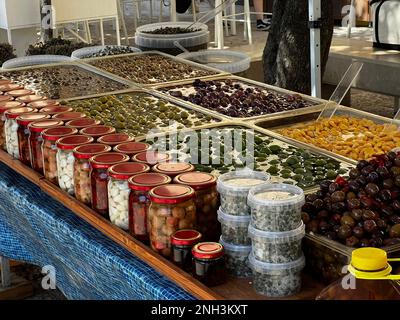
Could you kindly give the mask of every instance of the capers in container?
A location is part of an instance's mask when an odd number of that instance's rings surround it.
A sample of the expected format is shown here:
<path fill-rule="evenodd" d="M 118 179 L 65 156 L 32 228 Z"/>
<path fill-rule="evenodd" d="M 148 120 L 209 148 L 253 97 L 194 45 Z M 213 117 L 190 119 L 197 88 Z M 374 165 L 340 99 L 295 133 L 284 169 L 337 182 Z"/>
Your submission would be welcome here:
<path fill-rule="evenodd" d="M 225 250 L 225 265 L 227 270 L 229 274 L 235 277 L 242 278 L 247 278 L 252 276 L 252 271 L 248 265 L 248 257 L 251 251 L 251 245 L 249 246 L 237 245 L 231 244 L 225 241 L 221 237 L 219 241 L 223 246 Z"/>
<path fill-rule="evenodd" d="M 96 125 L 92 126 L 86 127 L 80 130 L 80 134 L 87 135 L 93 137 L 97 142 L 100 137 L 107 135 L 112 134 L 116 132 L 116 129 L 112 127 L 103 125 Z M 99 143 L 107 144 L 110 145 L 104 141 L 99 141 Z"/>
<path fill-rule="evenodd" d="M 150 149 L 151 146 L 149 144 L 141 142 L 137 142 L 131 141 L 133 142 L 127 142 L 119 144 L 114 147 L 114 151 L 117 152 L 125 154 L 131 157 L 139 153 L 144 152 Z"/>
<path fill-rule="evenodd" d="M 245 216 L 230 215 L 225 213 L 220 209 L 218 212 L 218 220 L 221 224 L 222 235 L 222 239 L 227 242 L 236 245 L 251 245 L 251 240 L 248 236 L 248 229 L 250 222 L 250 216 L 247 215 Z"/>
<path fill-rule="evenodd" d="M 129 142 L 134 141 L 134 137 L 130 136 L 129 134 L 123 133 L 111 133 L 113 134 L 108 134 L 104 135 L 97 140 L 98 142 L 103 143 L 109 145 L 113 147 L 117 145 L 125 142 Z"/>
<path fill-rule="evenodd" d="M 132 159 L 132 160 L 136 162 L 145 163 L 151 166 L 153 166 L 159 163 L 167 162 L 171 158 L 169 154 L 163 152 L 153 151 L 145 151 L 147 152 L 142 152 L 135 155 Z"/>

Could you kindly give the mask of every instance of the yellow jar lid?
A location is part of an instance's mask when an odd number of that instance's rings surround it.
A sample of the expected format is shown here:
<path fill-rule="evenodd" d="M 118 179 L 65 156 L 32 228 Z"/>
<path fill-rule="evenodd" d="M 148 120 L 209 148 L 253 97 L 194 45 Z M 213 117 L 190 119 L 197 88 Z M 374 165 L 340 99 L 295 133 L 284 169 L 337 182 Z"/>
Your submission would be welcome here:
<path fill-rule="evenodd" d="M 388 264 L 387 254 L 384 250 L 376 248 L 370 247 L 364 247 L 366 248 L 361 248 L 353 250 L 351 263 L 353 267 L 359 270 L 366 271 L 376 271 L 381 270 L 387 268 Z"/>

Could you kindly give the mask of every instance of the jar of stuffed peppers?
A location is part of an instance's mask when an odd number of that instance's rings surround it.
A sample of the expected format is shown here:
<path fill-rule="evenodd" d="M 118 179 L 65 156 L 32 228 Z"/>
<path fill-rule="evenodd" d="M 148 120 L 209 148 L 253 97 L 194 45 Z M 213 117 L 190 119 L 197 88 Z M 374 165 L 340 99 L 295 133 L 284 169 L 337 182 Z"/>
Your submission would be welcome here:
<path fill-rule="evenodd" d="M 92 204 L 92 209 L 94 210 L 103 216 L 109 219 L 108 212 L 108 169 L 112 166 L 116 164 L 127 162 L 129 161 L 129 157 L 126 155 L 114 152 L 110 152 L 106 153 L 93 156 L 89 161 L 91 168 L 91 182 L 92 196 L 91 200 Z"/>
<path fill-rule="evenodd" d="M 16 121 L 16 118 L 23 114 L 32 113 L 37 112 L 37 109 L 26 107 L 19 108 L 15 108 L 9 109 L 4 113 L 6 120 L 4 125 L 5 129 L 6 144 L 7 152 L 12 156 L 17 159 L 19 159 L 19 152 L 18 135 L 17 131 L 18 129 L 18 125 Z"/>
<path fill-rule="evenodd" d="M 14 101 L 2 101 L 4 102 L 0 102 L 0 148 L 7 151 L 6 146 L 5 125 L 6 118 L 5 117 L 5 112 L 9 109 L 15 108 L 19 108 L 24 106 L 24 104 Z"/>
<path fill-rule="evenodd" d="M 92 118 L 82 118 L 78 119 L 72 120 L 66 123 L 66 126 L 76 128 L 79 130 L 84 129 L 84 128 L 93 126 L 101 124 L 100 123 L 100 121 Z"/>
<path fill-rule="evenodd" d="M 64 122 L 57 120 L 51 119 L 45 120 L 40 120 L 33 122 L 28 125 L 29 135 L 29 140 L 28 138 L 29 143 L 30 163 L 31 167 L 38 172 L 43 173 L 44 166 L 43 153 L 43 141 L 42 132 L 47 129 L 62 126 Z"/>
<path fill-rule="evenodd" d="M 117 145 L 125 142 L 129 142 L 134 141 L 134 137 L 131 136 L 125 133 L 114 133 L 112 134 L 108 134 L 98 138 L 98 141 L 99 143 L 103 143 L 109 145 L 113 147 Z"/>
<path fill-rule="evenodd" d="M 141 142 L 127 142 L 116 145 L 114 148 L 114 151 L 117 152 L 121 153 L 126 154 L 130 157 L 133 157 L 135 154 L 140 153 L 146 151 L 151 147 L 149 144 Z"/>
<path fill-rule="evenodd" d="M 171 179 L 165 175 L 157 173 L 144 173 L 142 174 L 137 174 L 129 179 L 129 187 L 131 190 L 129 198 L 129 230 L 132 236 L 147 244 L 149 243 L 148 214 L 150 203 L 149 191 L 155 187 L 158 186 L 171 183 Z M 149 165 L 143 164 L 139 164 L 141 165 L 150 169 Z"/>
<path fill-rule="evenodd" d="M 109 216 L 112 223 L 125 230 L 129 230 L 129 198 L 130 190 L 128 180 L 132 176 L 149 171 L 150 167 L 144 164 L 129 162 L 114 165 L 108 169 L 108 174 L 109 178 L 108 187 Z"/>
<path fill-rule="evenodd" d="M 213 241 L 217 242 L 221 233 L 220 225 L 217 213 L 219 206 L 219 195 L 216 189 L 217 179 L 212 174 L 200 172 L 190 172 L 181 174 L 175 177 L 174 183 L 177 183 L 191 186 L 195 191 L 196 195 L 195 199 L 196 205 L 197 228 L 203 235 L 204 241 Z"/>
<path fill-rule="evenodd" d="M 45 129 L 42 134 L 43 142 L 42 146 L 43 160 L 43 165 L 44 175 L 46 179 L 57 185 L 58 185 L 57 155 L 57 150 L 56 141 L 61 138 L 72 135 L 74 135 L 79 132 L 76 128 L 72 128 L 68 127 L 59 126 L 53 128 Z M 63 121 L 51 119 L 52 120 L 61 122 Z"/>
<path fill-rule="evenodd" d="M 46 114 L 34 113 L 32 114 L 24 114 L 20 116 L 16 119 L 18 126 L 17 132 L 18 136 L 19 151 L 20 161 L 29 166 L 31 165 L 31 160 L 29 144 L 29 137 L 30 133 L 28 127 L 30 123 L 40 120 L 48 119 L 51 117 Z"/>
<path fill-rule="evenodd" d="M 111 147 L 103 144 L 95 143 L 88 144 L 76 147 L 73 151 L 73 154 L 75 158 L 74 165 L 74 190 L 76 199 L 87 205 L 91 206 L 91 198 L 92 194 L 90 172 L 91 170 L 89 162 L 90 158 L 98 154 L 102 154 L 111 151 Z"/>
<path fill-rule="evenodd" d="M 23 96 L 30 95 L 34 94 L 34 92 L 30 90 L 22 88 L 23 89 L 11 90 L 7 92 L 6 91 L 6 95 L 12 96 L 15 100 L 16 99 Z"/>
<path fill-rule="evenodd" d="M 63 112 L 53 115 L 53 117 L 52 118 L 66 122 L 76 119 L 84 118 L 87 116 L 83 113 L 71 111 L 67 112 Z"/>
<path fill-rule="evenodd" d="M 49 107 L 44 107 L 39 110 L 39 112 L 43 112 L 54 116 L 60 113 L 70 112 L 74 110 L 70 107 L 66 106 L 47 106 Z"/>
<path fill-rule="evenodd" d="M 193 260 L 192 251 L 193 246 L 199 243 L 202 237 L 201 233 L 196 230 L 190 229 L 183 229 L 177 231 L 171 235 L 172 259 L 173 263 L 185 271 L 189 273 L 192 269 Z"/>
<path fill-rule="evenodd" d="M 182 162 L 166 162 L 164 163 L 159 163 L 152 167 L 152 170 L 155 172 L 162 173 L 167 175 L 171 177 L 172 179 L 178 175 L 183 173 L 190 172 L 191 172 L 195 170 L 194 166 L 188 163 Z"/>
<path fill-rule="evenodd" d="M 169 154 L 163 152 L 155 151 L 146 151 L 136 154 L 132 159 L 132 161 L 143 163 L 145 163 L 151 166 L 153 166 L 159 163 L 166 162 L 171 158 Z"/>
<path fill-rule="evenodd" d="M 42 100 L 31 102 L 28 105 L 28 107 L 30 107 L 38 109 L 42 109 L 42 108 L 58 106 L 59 104 L 59 102 L 55 100 L 51 100 L 47 99 L 48 100 Z"/>
<path fill-rule="evenodd" d="M 97 142 L 100 137 L 101 137 L 105 135 L 115 133 L 116 131 L 116 129 L 112 127 L 103 125 L 94 125 L 96 126 L 92 126 L 84 128 L 80 130 L 80 134 L 87 135 L 93 137 Z M 109 143 L 101 142 L 99 140 L 99 143 L 107 144 Z"/>
<path fill-rule="evenodd" d="M 196 209 L 194 200 L 195 192 L 191 187 L 187 186 L 170 184 L 153 188 L 149 193 L 151 203 L 149 208 L 148 221 L 148 225 L 150 233 L 150 242 L 152 249 L 166 257 L 171 257 L 171 235 L 176 231 L 182 229 L 195 229 L 196 223 Z"/>
<path fill-rule="evenodd" d="M 47 99 L 47 97 L 33 94 L 29 94 L 31 95 L 26 95 L 17 97 L 15 100 L 26 104 L 28 105 L 30 103 L 38 101 L 43 101 Z"/>

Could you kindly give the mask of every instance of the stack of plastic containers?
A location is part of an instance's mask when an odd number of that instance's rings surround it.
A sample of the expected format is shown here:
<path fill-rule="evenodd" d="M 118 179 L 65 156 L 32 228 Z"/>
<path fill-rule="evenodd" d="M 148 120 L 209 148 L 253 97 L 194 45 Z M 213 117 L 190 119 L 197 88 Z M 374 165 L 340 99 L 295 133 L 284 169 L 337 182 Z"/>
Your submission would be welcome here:
<path fill-rule="evenodd" d="M 305 233 L 304 225 L 301 219 L 301 209 L 305 201 L 303 190 L 296 186 L 285 184 L 264 184 L 251 189 L 248 196 L 248 204 L 251 208 L 251 222 L 248 229 L 252 244 L 252 249 L 249 258 L 249 264 L 253 272 L 254 279 L 253 283 L 256 291 L 261 294 L 272 297 L 288 296 L 298 293 L 301 288 L 301 272 L 305 264 L 305 260 L 300 246 Z"/>

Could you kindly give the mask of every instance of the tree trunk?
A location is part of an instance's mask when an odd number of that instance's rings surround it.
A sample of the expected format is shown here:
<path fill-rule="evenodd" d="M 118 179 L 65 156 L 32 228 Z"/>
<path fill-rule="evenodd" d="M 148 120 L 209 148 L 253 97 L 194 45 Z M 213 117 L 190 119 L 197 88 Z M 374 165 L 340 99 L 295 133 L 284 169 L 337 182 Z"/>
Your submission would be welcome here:
<path fill-rule="evenodd" d="M 52 28 L 53 24 L 52 17 L 51 0 L 41 0 L 40 6 L 41 14 L 41 42 L 45 42 L 53 38 L 53 30 Z"/>
<path fill-rule="evenodd" d="M 273 15 L 271 27 L 266 46 L 263 53 L 264 73 L 264 79 L 266 83 L 291 90 L 307 94 L 310 94 L 311 90 L 310 61 L 310 50 L 309 46 L 310 36 L 310 31 L 308 27 L 308 0 L 275 0 L 273 7 Z M 322 14 L 321 43 L 321 59 L 322 75 L 324 71 L 329 53 L 333 32 L 333 5 L 332 0 L 321 0 Z"/>

